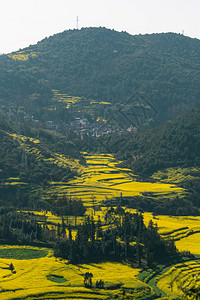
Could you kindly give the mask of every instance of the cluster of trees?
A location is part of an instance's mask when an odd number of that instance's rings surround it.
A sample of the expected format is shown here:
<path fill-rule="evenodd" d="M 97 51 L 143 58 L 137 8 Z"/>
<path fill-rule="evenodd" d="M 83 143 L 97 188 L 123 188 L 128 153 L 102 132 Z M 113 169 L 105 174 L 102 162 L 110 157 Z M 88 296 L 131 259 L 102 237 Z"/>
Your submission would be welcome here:
<path fill-rule="evenodd" d="M 17 212 L 13 209 L 8 209 L 2 208 L 0 212 L 0 238 L 1 242 L 11 244 L 20 244 L 39 245 L 52 244 L 56 239 L 56 231 L 50 228 L 44 224 L 43 226 L 37 222 L 37 221 L 33 214 L 29 219 L 22 213 Z"/>
<path fill-rule="evenodd" d="M 72 229 L 74 226 L 76 229 L 77 223 L 77 217 L 80 213 L 84 214 L 85 209 L 81 212 L 77 208 L 75 216 L 74 214 L 74 223 L 72 227 L 71 223 L 67 217 L 65 221 L 62 214 L 62 223 L 54 224 L 50 222 L 47 222 L 47 218 L 45 215 L 41 216 L 36 215 L 32 213 L 17 212 L 14 208 L 2 207 L 0 209 L 0 241 L 4 243 L 13 244 L 20 244 L 39 245 L 53 247 L 54 244 L 61 239 L 66 239 L 67 236 L 71 241 L 72 237 Z M 80 208 L 80 202 L 76 200 L 72 207 Z M 72 215 L 71 211 L 68 215 Z M 68 228 L 68 235 L 66 232 Z"/>
<path fill-rule="evenodd" d="M 58 215 L 60 215 L 75 216 L 75 217 L 84 215 L 86 209 L 83 204 L 82 200 L 74 198 L 72 199 L 69 197 L 65 195 L 59 197 L 56 195 L 51 195 L 50 198 L 49 202 L 52 206 L 53 211 Z"/>
<path fill-rule="evenodd" d="M 92 281 L 93 275 L 94 274 L 90 272 L 86 272 L 83 276 L 84 276 L 84 286 L 87 288 L 91 288 L 93 285 Z M 97 280 L 95 284 L 95 287 L 99 289 L 104 289 L 104 282 L 101 278 L 100 280 Z"/>
<path fill-rule="evenodd" d="M 124 197 L 123 195 L 119 197 L 115 197 L 105 200 L 104 204 L 108 206 L 115 205 L 119 204 L 127 207 L 137 209 L 142 212 L 144 211 L 147 212 L 147 211 L 152 212 L 156 215 L 175 215 L 180 216 L 180 215 L 184 216 L 191 215 L 199 215 L 198 202 L 198 197 L 195 197 L 196 193 L 192 193 L 192 191 L 188 192 L 186 190 L 184 196 L 179 196 L 175 193 L 171 193 L 167 196 L 160 195 L 156 195 L 150 192 L 144 192 L 142 196 Z"/>
<path fill-rule="evenodd" d="M 115 209 L 113 207 L 108 211 L 105 218 L 108 224 L 114 224 L 110 229 L 103 230 L 100 218 L 96 224 L 93 219 L 94 218 L 87 217 L 82 225 L 79 225 L 75 241 L 71 237 L 58 240 L 54 248 L 54 255 L 57 257 L 62 257 L 71 261 L 71 263 L 96 262 L 104 260 L 115 261 L 127 260 L 141 266 L 143 259 L 149 266 L 163 257 L 168 257 L 177 253 L 173 240 L 164 241 L 158 233 L 157 227 L 151 220 L 148 226 L 146 227 L 143 221 L 143 217 L 141 213 L 136 213 L 134 214 L 126 212 L 120 206 Z"/>

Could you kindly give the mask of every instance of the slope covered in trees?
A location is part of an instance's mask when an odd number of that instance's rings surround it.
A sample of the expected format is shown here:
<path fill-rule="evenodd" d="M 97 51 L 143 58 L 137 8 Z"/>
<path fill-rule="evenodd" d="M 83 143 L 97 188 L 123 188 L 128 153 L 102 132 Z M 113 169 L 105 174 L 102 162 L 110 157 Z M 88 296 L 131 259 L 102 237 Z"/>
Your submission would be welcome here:
<path fill-rule="evenodd" d="M 133 36 L 125 32 L 118 32 L 104 28 L 84 28 L 80 30 L 69 30 L 45 39 L 35 45 L 11 54 L 0 56 L 0 96 L 1 110 L 7 114 L 17 109 L 16 105 L 24 107 L 27 114 L 32 114 L 41 118 L 44 114 L 41 108 L 49 107 L 53 97 L 53 89 L 59 90 L 61 93 L 107 101 L 113 104 L 111 110 L 107 108 L 107 115 L 117 109 L 138 91 L 148 100 L 158 113 L 156 119 L 147 121 L 159 122 L 172 118 L 177 114 L 198 103 L 200 92 L 199 83 L 200 75 L 199 71 L 200 59 L 199 51 L 200 41 L 172 33 L 144 35 Z M 132 104 L 138 106 L 138 100 L 133 99 Z M 150 109 L 147 103 L 143 103 L 147 110 Z M 5 105 L 10 102 L 10 109 Z"/>
<path fill-rule="evenodd" d="M 19 208 L 30 207 L 41 207 L 45 208 L 50 205 L 45 201 L 44 196 L 46 188 L 48 188 L 48 181 L 60 181 L 63 177 L 66 180 L 77 174 L 76 168 L 73 165 L 73 158 L 81 158 L 78 151 L 76 149 L 77 145 L 69 140 L 64 136 L 55 132 L 38 128 L 34 128 L 25 123 L 20 124 L 1 120 L 0 123 L 0 139 L 1 143 L 0 152 L 0 206 L 14 206 Z"/>
<path fill-rule="evenodd" d="M 124 157 L 132 158 L 132 167 L 134 172 L 145 175 L 150 175 L 159 170 L 172 167 L 198 167 L 200 164 L 200 106 L 198 106 L 190 110 L 179 116 L 174 121 L 170 121 L 163 125 L 147 131 L 133 135 L 131 139 L 123 147 L 118 149 L 119 153 L 125 153 Z"/>
<path fill-rule="evenodd" d="M 178 214 L 187 214 L 190 206 L 200 207 L 199 187 L 200 181 L 200 135 L 200 105 L 180 115 L 174 120 L 155 128 L 134 134 L 121 137 L 114 136 L 110 139 L 106 137 L 101 138 L 101 144 L 104 145 L 108 144 L 107 148 L 116 153 L 123 161 L 127 161 L 121 165 L 127 166 L 132 168 L 134 174 L 140 175 L 142 181 L 145 179 L 155 182 L 160 181 L 166 183 L 175 184 L 187 190 L 185 204 L 178 198 L 173 201 L 163 197 L 163 202 L 161 206 L 156 200 L 155 205 L 155 211 L 161 213 L 169 213 L 174 214 L 176 210 Z M 146 195 L 152 208 L 154 201 L 152 195 Z M 141 206 L 141 198 L 136 201 Z"/>

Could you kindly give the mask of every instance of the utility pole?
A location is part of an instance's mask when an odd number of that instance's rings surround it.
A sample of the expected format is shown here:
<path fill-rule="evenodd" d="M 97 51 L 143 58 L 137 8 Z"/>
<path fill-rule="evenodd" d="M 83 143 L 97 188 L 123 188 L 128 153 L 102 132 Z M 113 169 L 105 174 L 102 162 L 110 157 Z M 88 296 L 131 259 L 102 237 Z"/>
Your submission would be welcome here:
<path fill-rule="evenodd" d="M 25 144 L 23 144 L 22 148 L 23 150 L 22 155 L 21 166 L 23 169 L 27 169 L 28 167 L 27 160 L 27 156 L 25 146 Z"/>
<path fill-rule="evenodd" d="M 78 31 L 79 27 L 79 20 L 77 15 L 76 22 L 76 28 Z"/>

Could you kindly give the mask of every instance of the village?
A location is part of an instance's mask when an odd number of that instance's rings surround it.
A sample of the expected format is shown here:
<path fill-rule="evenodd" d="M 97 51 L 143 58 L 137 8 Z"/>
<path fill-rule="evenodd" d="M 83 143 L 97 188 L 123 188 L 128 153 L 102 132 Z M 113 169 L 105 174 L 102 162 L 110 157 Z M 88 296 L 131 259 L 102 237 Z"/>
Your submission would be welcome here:
<path fill-rule="evenodd" d="M 113 134 L 121 135 L 125 133 L 132 132 L 136 133 L 137 132 L 137 128 L 132 125 L 128 126 L 130 127 L 123 126 L 118 122 L 111 120 L 112 121 L 108 122 L 102 118 L 98 118 L 95 122 L 90 123 L 87 118 L 85 118 L 75 117 L 71 122 L 67 123 L 57 123 L 54 121 L 46 121 L 44 125 L 46 129 L 65 132 L 66 134 L 67 135 L 71 133 L 75 133 L 82 138 L 85 136 L 100 137 L 98 136 Z M 34 124 L 36 125 L 38 120 L 34 120 Z"/>

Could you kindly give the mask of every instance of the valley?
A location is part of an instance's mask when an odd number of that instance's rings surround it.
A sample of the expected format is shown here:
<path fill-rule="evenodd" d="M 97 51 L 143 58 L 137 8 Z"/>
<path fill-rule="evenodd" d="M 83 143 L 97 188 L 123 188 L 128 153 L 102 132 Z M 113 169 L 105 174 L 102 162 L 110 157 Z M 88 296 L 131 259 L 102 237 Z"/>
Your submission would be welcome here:
<path fill-rule="evenodd" d="M 127 33 L 108 29 L 91 27 L 78 30 L 68 30 L 54 35 L 24 49 L 0 56 L 0 249 L 0 299 L 10 300 L 63 299 L 136 299 L 140 300 L 169 299 L 199 299 L 200 261 L 200 130 L 199 82 L 200 78 L 199 40 L 173 33 L 151 34 L 133 36 Z"/>
<path fill-rule="evenodd" d="M 177 286 L 187 282 L 188 288 L 192 283 L 192 275 L 198 273 L 200 247 L 198 242 L 200 233 L 200 217 L 188 216 L 169 216 L 155 215 L 150 212 L 143 212 L 144 223 L 148 226 L 150 219 L 157 225 L 158 231 L 164 239 L 173 239 L 178 250 L 186 253 L 185 262 L 167 266 L 158 265 L 155 269 L 136 267 L 128 263 L 108 262 L 71 265 L 68 260 L 53 257 L 53 251 L 49 249 L 27 246 L 0 246 L 0 267 L 2 271 L 0 279 L 1 299 L 61 299 L 65 298 L 76 299 L 122 299 L 126 296 L 135 299 L 167 299 L 167 295 L 173 298 L 180 294 Z M 86 207 L 86 216 L 92 216 L 95 222 L 101 219 L 103 229 L 116 227 L 113 223 L 107 223 L 105 216 L 109 209 L 106 205 L 106 201 L 112 199 L 113 205 L 123 197 L 132 197 L 138 195 L 142 197 L 143 193 L 151 193 L 151 197 L 155 194 L 162 197 L 166 194 L 169 198 L 171 193 L 181 196 L 184 190 L 174 184 L 141 182 L 137 182 L 137 176 L 133 175 L 130 169 L 119 167 L 120 162 L 115 159 L 112 154 L 93 154 L 83 153 L 86 162 L 86 166 L 81 166 L 78 161 L 68 160 L 63 157 L 56 156 L 50 160 L 52 163 L 69 164 L 78 171 L 78 177 L 65 182 L 50 182 L 44 196 L 47 201 L 50 194 L 60 198 L 66 195 L 71 198 L 80 198 Z M 46 211 L 24 211 L 25 215 L 35 214 L 37 221 L 57 232 L 58 224 L 62 224 L 62 218 Z M 75 239 L 77 232 L 76 226 L 83 223 L 85 217 L 77 217 L 76 222 L 73 216 L 64 216 L 64 221 L 67 225 L 65 237 L 69 237 L 69 225 L 72 229 L 72 238 Z M 35 149 L 27 147 L 27 151 L 33 152 L 37 159 L 44 159 L 37 148 L 41 141 L 32 139 Z M 92 272 L 93 288 L 84 287 L 84 272 Z M 104 280 L 104 289 L 97 288 L 94 283 L 99 280 Z M 136 209 L 123 207 L 127 212 L 136 213 Z M 21 142 L 28 138 L 13 136 Z M 12 262 L 15 272 L 10 271 L 9 266 Z M 32 258 L 35 251 L 36 258 Z M 190 257 L 189 253 L 196 255 Z M 34 277 L 34 283 L 30 278 Z"/>
<path fill-rule="evenodd" d="M 159 265 L 154 269 L 150 268 L 146 269 L 134 267 L 127 263 L 109 262 L 86 264 L 79 264 L 75 265 L 71 264 L 65 259 L 55 258 L 51 249 L 28 246 L 10 246 L 2 245 L 0 248 L 0 291 L 1 299 L 61 299 L 65 298 L 76 299 L 122 299 L 126 296 L 135 299 L 176 299 L 180 294 L 179 286 L 184 283 L 185 286 L 189 287 L 193 285 L 193 278 L 200 270 L 200 258 L 198 254 L 200 252 L 199 241 L 199 233 L 195 233 L 200 227 L 196 227 L 200 222 L 200 217 L 182 217 L 156 216 L 156 218 L 150 213 L 144 213 L 144 220 L 147 225 L 150 219 L 158 224 L 159 231 L 165 239 L 167 235 L 178 237 L 176 244 L 177 248 L 181 251 L 194 253 L 196 256 L 191 258 L 187 257 L 183 262 L 167 266 L 163 265 Z M 46 216 L 48 226 L 55 226 L 63 221 L 59 218 L 47 212 L 25 212 L 41 216 Z M 84 276 L 85 272 L 90 272 L 94 275 L 92 279 L 93 285 L 92 289 L 84 287 Z M 195 249 L 193 243 L 191 243 L 190 236 L 184 236 L 184 229 L 182 226 L 189 223 L 188 230 L 193 231 L 193 242 L 197 243 Z M 106 213 L 106 208 L 100 212 L 96 212 L 94 217 L 97 221 L 99 216 L 104 224 L 104 217 Z M 104 280 L 104 289 L 100 289 L 94 286 L 98 280 Z M 11 262 L 14 267 L 14 272 L 9 269 Z M 91 214 L 89 207 L 86 213 Z M 73 217 L 70 222 L 73 226 Z M 82 218 L 77 220 L 82 223 Z"/>

